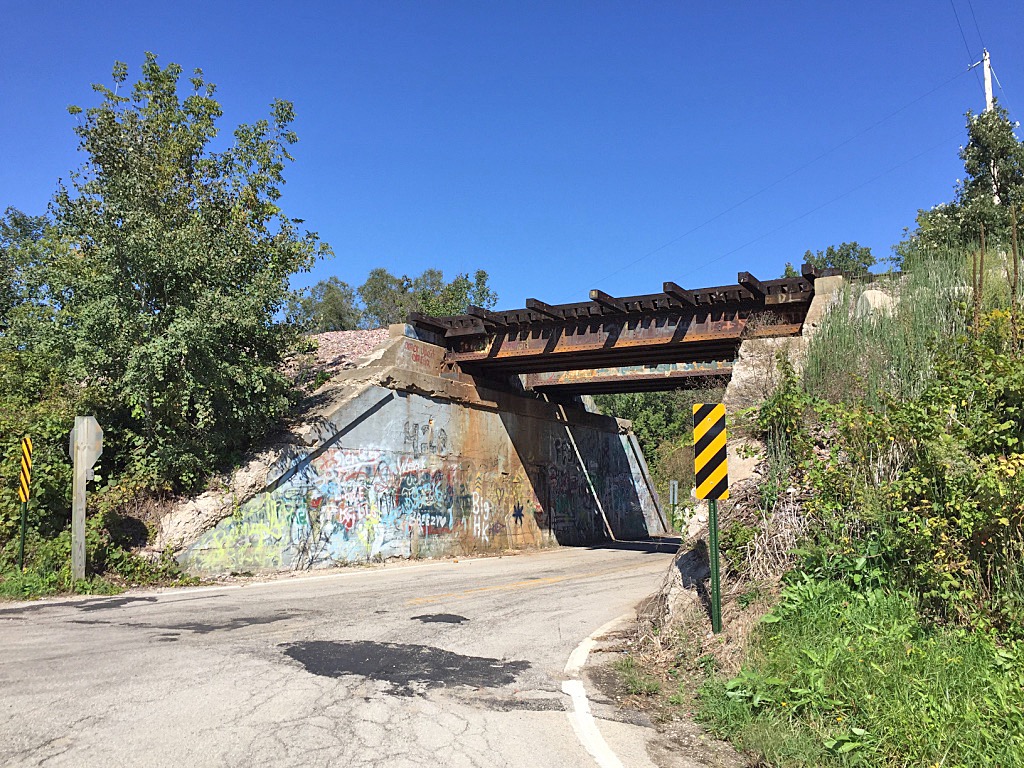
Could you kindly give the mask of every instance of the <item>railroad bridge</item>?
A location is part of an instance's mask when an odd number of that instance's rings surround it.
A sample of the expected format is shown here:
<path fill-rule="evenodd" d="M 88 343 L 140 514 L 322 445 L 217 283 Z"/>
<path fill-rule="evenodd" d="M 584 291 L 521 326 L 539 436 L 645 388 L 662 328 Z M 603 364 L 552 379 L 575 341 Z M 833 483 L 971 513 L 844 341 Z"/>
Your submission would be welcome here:
<path fill-rule="evenodd" d="M 662 390 L 708 385 L 709 379 L 730 377 L 743 340 L 757 338 L 774 338 L 800 335 L 815 293 L 815 280 L 837 274 L 833 271 L 818 271 L 805 263 L 799 277 L 761 281 L 748 272 L 739 272 L 736 284 L 687 290 L 672 282 L 664 282 L 661 293 L 616 297 L 599 290 L 590 290 L 590 301 L 555 305 L 527 298 L 525 308 L 497 311 L 470 306 L 466 314 L 436 318 L 413 312 L 408 320 L 420 337 L 445 347 L 444 367 L 451 374 L 466 374 L 482 380 L 505 381 L 517 376 L 524 389 L 549 394 L 571 395 Z"/>
<path fill-rule="evenodd" d="M 734 285 L 692 289 L 664 282 L 661 294 L 616 297 L 595 289 L 587 302 L 551 305 L 531 298 L 522 309 L 495 311 L 472 307 L 463 315 L 439 318 L 416 315 L 390 328 L 388 338 L 349 368 L 339 371 L 310 398 L 300 420 L 249 460 L 225 486 L 182 503 L 162 519 L 155 552 L 171 546 L 183 568 L 195 574 L 316 568 L 334 563 L 394 557 L 429 557 L 642 539 L 671 530 L 631 423 L 594 412 L 578 395 L 706 386 L 716 378 L 730 377 L 731 389 L 739 393 L 759 350 L 790 347 L 786 337 L 807 335 L 839 280 L 805 267 L 799 277 L 762 281 L 743 271 Z"/>

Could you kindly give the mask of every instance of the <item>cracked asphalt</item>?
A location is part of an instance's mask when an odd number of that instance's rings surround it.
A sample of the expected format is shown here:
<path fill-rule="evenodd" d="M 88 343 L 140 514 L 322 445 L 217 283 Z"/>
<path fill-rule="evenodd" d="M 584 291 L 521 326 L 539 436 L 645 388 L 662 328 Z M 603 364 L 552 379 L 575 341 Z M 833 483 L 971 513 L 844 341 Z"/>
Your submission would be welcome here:
<path fill-rule="evenodd" d="M 565 712 L 572 702 L 561 690 L 567 656 L 595 629 L 626 612 L 659 587 L 675 547 L 625 546 L 620 548 L 560 549 L 508 557 L 350 568 L 317 575 L 230 586 L 0 605 L 0 764 L 7 766 L 315 766 L 576 767 L 596 764 L 576 739 Z M 597 701 L 594 710 L 602 732 L 627 767 L 651 765 L 643 747 L 652 729 L 625 722 L 610 703 Z"/>

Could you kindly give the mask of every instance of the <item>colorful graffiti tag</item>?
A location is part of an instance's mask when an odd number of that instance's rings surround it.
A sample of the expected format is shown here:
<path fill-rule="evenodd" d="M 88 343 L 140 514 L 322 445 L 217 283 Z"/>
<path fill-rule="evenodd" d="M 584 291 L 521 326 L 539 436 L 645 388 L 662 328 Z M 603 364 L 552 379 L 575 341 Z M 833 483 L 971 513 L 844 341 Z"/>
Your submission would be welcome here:
<path fill-rule="evenodd" d="M 425 400 L 405 404 L 403 418 L 393 420 L 383 413 L 373 430 L 383 448 L 328 447 L 309 457 L 291 456 L 291 466 L 302 467 L 271 491 L 257 495 L 196 540 L 179 558 L 185 568 L 196 573 L 306 569 L 337 563 L 403 557 L 433 556 L 562 544 L 588 544 L 608 537 L 596 496 L 618 537 L 640 537 L 647 533 L 643 506 L 650 506 L 642 476 L 627 457 L 618 434 L 592 429 L 574 429 L 575 439 L 570 441 L 562 425 L 552 424 L 540 461 L 526 469 L 519 461 L 507 462 L 509 436 L 496 416 L 475 411 L 471 418 L 480 420 L 451 438 L 441 424 L 455 431 L 454 422 L 443 420 L 444 411 Z M 471 458 L 459 453 L 471 447 Z"/>
<path fill-rule="evenodd" d="M 448 550 L 454 539 L 462 552 L 501 546 L 540 544 L 541 531 L 523 531 L 523 523 L 515 523 L 515 510 L 535 503 L 521 478 L 502 478 L 500 485 L 490 482 L 467 461 L 442 461 L 436 456 L 419 456 L 385 451 L 342 449 L 327 450 L 275 491 L 258 496 L 242 506 L 237 513 L 206 533 L 183 556 L 182 561 L 195 571 L 254 570 L 308 568 L 339 562 L 423 555 Z M 510 524 L 516 526 L 516 537 L 508 533 Z"/>

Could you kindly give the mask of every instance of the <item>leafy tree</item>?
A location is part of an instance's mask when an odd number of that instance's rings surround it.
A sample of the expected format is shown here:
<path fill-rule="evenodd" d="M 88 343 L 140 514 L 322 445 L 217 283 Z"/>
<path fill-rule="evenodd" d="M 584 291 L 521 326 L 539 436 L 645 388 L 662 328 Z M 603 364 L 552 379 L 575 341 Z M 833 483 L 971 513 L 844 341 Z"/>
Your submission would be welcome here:
<path fill-rule="evenodd" d="M 397 277 L 384 268 L 374 268 L 369 274 L 366 281 L 359 287 L 358 292 L 364 306 L 363 314 L 364 324 L 368 327 L 382 327 L 394 323 L 403 322 L 410 311 L 414 311 L 417 307 L 412 291 L 413 281 L 407 276 Z"/>
<path fill-rule="evenodd" d="M 381 267 L 371 271 L 366 281 L 358 290 L 364 305 L 363 315 L 365 326 L 375 327 L 404 322 L 409 313 L 415 311 L 436 316 L 443 316 L 464 313 L 470 304 L 488 308 L 494 307 L 498 295 L 489 287 L 487 271 L 477 270 L 472 281 L 466 273 L 460 273 L 452 282 L 446 282 L 442 270 L 428 269 L 414 279 L 405 275 L 398 277 Z"/>
<path fill-rule="evenodd" d="M 987 237 L 997 242 L 1007 242 L 1011 206 L 1019 208 L 1024 202 L 1024 144 L 1018 141 L 1013 133 L 1014 125 L 1003 107 L 997 105 L 995 109 L 977 115 L 967 112 L 968 143 L 960 150 L 966 174 L 957 191 L 957 201 L 961 216 L 961 236 L 966 243 L 979 238 L 981 224 L 985 226 Z"/>
<path fill-rule="evenodd" d="M 919 258 L 928 259 L 937 250 L 948 251 L 965 247 L 975 247 L 980 238 L 981 226 L 985 227 L 987 244 L 1005 248 L 1009 241 L 1011 209 L 1016 208 L 1019 212 L 1024 204 L 1024 146 L 1013 133 L 1018 124 L 1011 121 L 1007 111 L 997 103 L 994 109 L 977 115 L 970 112 L 966 113 L 968 141 L 961 149 L 959 155 L 964 164 L 965 178 L 957 184 L 955 201 L 918 212 L 914 228 L 907 230 L 905 238 L 893 248 L 894 262 L 902 268 L 908 268 Z"/>
<path fill-rule="evenodd" d="M 362 318 L 362 313 L 358 306 L 355 290 L 348 284 L 332 276 L 291 298 L 288 315 L 299 328 L 308 333 L 320 333 L 334 331 L 352 330 L 358 327 Z"/>
<path fill-rule="evenodd" d="M 785 264 L 784 273 L 780 276 L 783 278 L 793 278 L 800 277 L 800 273 L 794 266 L 790 261 Z"/>
<path fill-rule="evenodd" d="M 29 216 L 14 208 L 8 208 L 0 219 L 0 544 L 16 539 L 20 518 L 20 507 L 14 489 L 20 469 L 20 438 L 29 433 L 35 440 L 32 497 L 29 507 L 30 532 L 52 536 L 63 527 L 66 515 L 68 469 L 63 447 L 66 443 L 66 428 L 73 417 L 78 391 L 58 375 L 56 357 L 46 337 L 54 316 L 46 302 L 40 279 L 51 234 L 46 217 Z M 0 548 L 0 571 L 6 562 L 13 562 L 13 547 Z"/>
<path fill-rule="evenodd" d="M 284 412 L 291 389 L 278 367 L 291 341 L 292 327 L 274 320 L 289 295 L 288 278 L 330 250 L 314 233 L 300 232 L 278 205 L 290 146 L 298 140 L 291 127 L 295 112 L 289 101 L 273 101 L 270 117 L 235 129 L 230 147 L 219 153 L 209 149 L 223 111 L 214 97 L 215 87 L 196 69 L 186 98 L 179 97 L 179 65 L 160 66 L 152 53 L 146 55 L 141 79 L 123 96 L 128 67 L 118 62 L 113 71 L 114 88 L 95 84 L 102 103 L 89 109 L 69 108 L 80 120 L 76 130 L 86 162 L 57 193 L 52 207 L 62 244 L 51 253 L 47 279 L 57 316 L 57 333 L 70 376 L 82 387 L 88 402 L 129 467 L 149 482 L 193 486 L 210 468 L 246 448 Z"/>
<path fill-rule="evenodd" d="M 436 292 L 421 289 L 418 300 L 422 312 L 429 315 L 442 316 L 461 314 L 471 305 L 489 309 L 497 303 L 497 294 L 488 287 L 488 273 L 483 270 L 477 270 L 472 281 L 466 273 L 458 274 L 454 280 L 444 285 Z"/>
<path fill-rule="evenodd" d="M 865 275 L 876 262 L 869 247 L 861 246 L 855 241 L 842 243 L 838 246 L 829 246 L 823 251 L 814 252 L 807 250 L 804 255 L 804 261 L 817 269 L 836 269 L 851 275 Z"/>
<path fill-rule="evenodd" d="M 595 395 L 595 402 L 602 413 L 631 420 L 634 430 L 645 456 L 653 457 L 659 445 L 665 441 L 678 441 L 687 439 L 692 430 L 692 414 L 693 392 L 684 390 L 675 390 L 664 392 L 645 392 Z"/>
<path fill-rule="evenodd" d="M 32 289 L 29 273 L 40 261 L 39 246 L 48 222 L 46 217 L 30 216 L 13 207 L 8 207 L 0 219 L 0 333 L 5 333 L 11 321 L 11 313 L 18 304 L 28 300 Z"/>

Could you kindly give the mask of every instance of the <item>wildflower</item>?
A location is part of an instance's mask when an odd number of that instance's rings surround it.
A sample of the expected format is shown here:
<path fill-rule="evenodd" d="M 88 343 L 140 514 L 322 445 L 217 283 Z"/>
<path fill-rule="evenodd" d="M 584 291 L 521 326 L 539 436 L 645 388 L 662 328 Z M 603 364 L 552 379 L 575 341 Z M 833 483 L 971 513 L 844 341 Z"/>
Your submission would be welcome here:
<path fill-rule="evenodd" d="M 837 722 L 841 722 L 843 718 L 841 716 L 837 716 L 836 720 Z"/>

